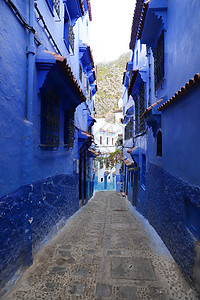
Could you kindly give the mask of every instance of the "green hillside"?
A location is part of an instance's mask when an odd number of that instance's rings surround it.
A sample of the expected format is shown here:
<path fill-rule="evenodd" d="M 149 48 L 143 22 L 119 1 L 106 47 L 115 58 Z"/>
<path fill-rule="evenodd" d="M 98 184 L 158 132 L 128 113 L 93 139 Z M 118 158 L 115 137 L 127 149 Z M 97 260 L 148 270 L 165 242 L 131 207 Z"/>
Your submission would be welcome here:
<path fill-rule="evenodd" d="M 129 59 L 130 54 L 126 53 L 119 57 L 119 59 L 109 63 L 105 64 L 101 64 L 97 65 L 97 79 L 98 91 L 95 97 L 95 102 L 96 116 L 97 118 L 106 117 L 107 113 L 113 112 L 118 109 L 118 102 L 122 95 L 122 88 L 123 72 L 125 71 L 126 65 Z"/>

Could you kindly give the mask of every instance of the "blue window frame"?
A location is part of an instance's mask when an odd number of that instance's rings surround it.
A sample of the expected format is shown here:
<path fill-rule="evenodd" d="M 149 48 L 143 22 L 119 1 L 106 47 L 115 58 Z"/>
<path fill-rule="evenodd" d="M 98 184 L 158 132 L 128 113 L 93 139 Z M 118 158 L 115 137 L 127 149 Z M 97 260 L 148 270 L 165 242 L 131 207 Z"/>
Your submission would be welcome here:
<path fill-rule="evenodd" d="M 53 90 L 48 86 L 47 88 L 43 88 L 41 92 L 41 142 L 40 147 L 43 149 L 48 150 L 52 150 L 59 147 L 59 139 L 60 117 L 60 100 L 58 96 L 57 95 L 55 90 Z"/>
<path fill-rule="evenodd" d="M 64 144 L 66 148 L 72 149 L 74 145 L 74 109 L 68 109 L 70 110 L 66 110 L 64 116 Z"/>
<path fill-rule="evenodd" d="M 200 217 L 200 208 L 199 208 L 188 199 L 186 199 L 186 224 L 188 228 L 195 237 L 200 241 L 200 221 L 199 223 Z"/>
<path fill-rule="evenodd" d="M 53 17 L 54 15 L 54 9 L 59 17 L 60 17 L 60 0 L 46 0 L 47 3 L 49 8 L 52 15 Z"/>
<path fill-rule="evenodd" d="M 67 10 L 65 8 L 64 23 L 64 36 L 63 36 L 65 44 L 69 52 L 70 52 L 70 48 L 71 46 L 71 50 L 74 55 L 74 42 L 75 36 L 73 30 Z"/>
<path fill-rule="evenodd" d="M 142 154 L 142 165 L 141 180 L 141 185 L 144 189 L 146 186 L 146 155 L 144 154 Z"/>

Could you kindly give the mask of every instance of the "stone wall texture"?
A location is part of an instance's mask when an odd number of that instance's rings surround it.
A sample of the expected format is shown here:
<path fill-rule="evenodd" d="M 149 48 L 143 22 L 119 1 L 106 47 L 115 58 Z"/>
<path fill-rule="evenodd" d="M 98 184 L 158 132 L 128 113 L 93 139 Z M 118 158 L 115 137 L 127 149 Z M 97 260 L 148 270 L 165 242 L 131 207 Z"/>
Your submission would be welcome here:
<path fill-rule="evenodd" d="M 31 264 L 33 259 L 33 253 L 41 246 L 45 239 L 48 240 L 48 235 L 52 235 L 64 225 L 64 221 L 74 214 L 79 209 L 78 188 L 78 179 L 76 175 L 56 175 L 56 176 L 44 179 L 44 180 L 35 182 L 30 185 L 22 187 L 16 191 L 0 199 L 0 225 L 3 230 L 0 242 L 0 290 L 4 285 L 8 279 L 12 278 L 20 268 Z"/>

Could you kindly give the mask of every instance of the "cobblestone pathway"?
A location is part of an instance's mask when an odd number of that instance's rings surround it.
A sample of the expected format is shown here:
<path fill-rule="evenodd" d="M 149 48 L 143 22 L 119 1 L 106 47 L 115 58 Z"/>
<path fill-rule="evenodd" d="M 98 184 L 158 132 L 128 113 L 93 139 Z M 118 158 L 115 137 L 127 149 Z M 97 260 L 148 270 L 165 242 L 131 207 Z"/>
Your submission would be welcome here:
<path fill-rule="evenodd" d="M 84 299 L 101 299 L 160 300 L 177 299 L 186 300 L 199 298 L 194 291 L 183 278 L 177 266 L 168 251 L 147 221 L 136 212 L 130 205 L 127 200 L 114 192 L 98 192 L 92 200 L 68 221 L 66 225 L 55 238 L 38 253 L 31 268 L 27 269 L 17 284 L 4 299 L 9 300 L 18 299 L 22 300 L 51 299 L 57 300 Z"/>

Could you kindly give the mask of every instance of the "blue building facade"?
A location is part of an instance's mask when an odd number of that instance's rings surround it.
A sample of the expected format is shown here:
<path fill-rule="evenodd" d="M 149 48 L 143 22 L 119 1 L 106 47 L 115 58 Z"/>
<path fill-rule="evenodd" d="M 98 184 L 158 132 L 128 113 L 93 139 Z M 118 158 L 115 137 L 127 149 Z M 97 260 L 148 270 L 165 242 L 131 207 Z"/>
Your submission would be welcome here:
<path fill-rule="evenodd" d="M 124 117 L 123 122 L 125 127 L 123 160 L 124 164 L 124 192 L 133 205 L 146 217 L 160 235 L 184 273 L 195 285 L 198 291 L 200 284 L 199 268 L 200 238 L 200 160 L 199 156 L 200 150 L 199 132 L 200 126 L 198 115 L 200 107 L 199 99 L 200 93 L 200 66 L 199 53 L 200 37 L 198 28 L 200 3 L 196 0 L 190 2 L 189 8 L 187 1 L 165 1 L 155 0 L 147 1 L 137 0 L 133 20 L 130 47 L 132 53 L 124 74 L 123 87 L 123 101 Z"/>
<path fill-rule="evenodd" d="M 93 117 L 94 105 L 94 98 L 97 88 L 94 62 L 89 44 L 89 36 L 88 32 L 89 24 L 92 19 L 90 0 L 55 0 L 24 1 L 18 0 L 8 1 L 4 0 L 0 2 L 1 20 L 1 32 L 0 41 L 2 53 L 0 59 L 0 93 L 1 97 L 0 124 L 1 131 L 0 174 L 0 225 L 1 229 L 0 238 L 0 288 L 3 294 L 9 287 L 9 280 L 15 280 L 21 273 L 25 267 L 31 264 L 35 253 L 39 247 L 62 227 L 66 219 L 76 212 L 93 194 L 93 155 L 91 151 L 93 143 L 92 127 L 95 121 Z"/>

